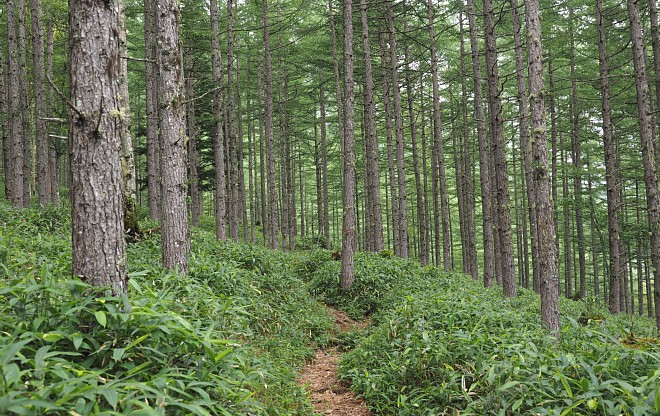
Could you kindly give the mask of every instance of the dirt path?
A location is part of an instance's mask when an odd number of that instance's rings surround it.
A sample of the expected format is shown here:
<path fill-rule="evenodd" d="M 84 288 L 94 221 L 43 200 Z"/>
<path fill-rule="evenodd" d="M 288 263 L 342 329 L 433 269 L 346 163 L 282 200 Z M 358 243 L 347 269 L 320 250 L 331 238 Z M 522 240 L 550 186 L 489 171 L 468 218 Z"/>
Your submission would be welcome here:
<path fill-rule="evenodd" d="M 340 358 L 340 354 L 335 347 L 325 350 L 319 350 L 312 362 L 304 367 L 301 376 L 300 383 L 305 386 L 311 393 L 310 399 L 316 413 L 325 415 L 340 416 L 370 416 L 371 414 L 364 403 L 357 399 L 348 387 L 341 384 L 337 377 L 337 369 Z M 342 331 L 365 327 L 366 324 L 358 323 L 339 311 L 329 308 L 330 313 L 334 316 L 337 327 Z"/>

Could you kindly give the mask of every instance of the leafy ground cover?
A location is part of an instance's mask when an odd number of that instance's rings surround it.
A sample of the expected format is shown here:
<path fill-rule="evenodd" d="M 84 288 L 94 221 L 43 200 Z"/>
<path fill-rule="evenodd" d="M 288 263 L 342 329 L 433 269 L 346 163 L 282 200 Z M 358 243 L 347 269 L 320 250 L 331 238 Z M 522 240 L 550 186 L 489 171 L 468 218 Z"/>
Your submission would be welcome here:
<path fill-rule="evenodd" d="M 71 259 L 68 214 L 65 210 L 16 210 L 0 204 L 0 414 L 35 415 L 53 414 L 158 415 L 286 415 L 311 413 L 307 394 L 296 382 L 298 368 L 311 356 L 316 342 L 323 342 L 331 322 L 325 309 L 307 294 L 305 286 L 288 266 L 290 262 L 286 255 L 247 245 L 218 243 L 208 232 L 194 230 L 189 277 L 164 272 L 160 267 L 160 242 L 157 234 L 129 247 L 130 290 L 127 297 L 116 299 L 69 276 Z"/>
<path fill-rule="evenodd" d="M 361 254 L 356 257 L 356 288 L 344 294 L 335 289 L 338 263 L 328 262 L 314 272 L 310 286 L 324 301 L 345 309 L 354 315 L 371 314 L 374 323 L 367 336 L 352 340 L 356 347 L 345 355 L 340 368 L 341 377 L 368 403 L 375 414 L 418 415 L 459 414 L 463 415 L 512 414 L 568 415 L 572 414 L 643 415 L 660 414 L 660 349 L 652 320 L 624 315 L 613 316 L 593 303 L 561 300 L 563 328 L 560 341 L 547 335 L 541 327 L 539 297 L 524 289 L 516 299 L 504 299 L 500 289 L 485 290 L 482 285 L 466 276 L 451 274 L 399 259 L 383 260 L 372 254 Z M 598 319 L 583 319 L 592 316 Z"/>

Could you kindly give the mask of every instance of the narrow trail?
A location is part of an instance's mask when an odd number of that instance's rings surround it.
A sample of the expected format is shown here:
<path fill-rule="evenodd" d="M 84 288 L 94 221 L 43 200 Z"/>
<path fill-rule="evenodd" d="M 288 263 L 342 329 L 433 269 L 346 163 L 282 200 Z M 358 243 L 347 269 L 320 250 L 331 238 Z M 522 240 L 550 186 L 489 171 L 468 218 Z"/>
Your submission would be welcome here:
<path fill-rule="evenodd" d="M 372 416 L 364 403 L 356 398 L 352 391 L 346 386 L 340 383 L 337 376 L 337 370 L 340 358 L 340 352 L 335 347 L 324 350 L 318 350 L 312 362 L 305 366 L 301 374 L 300 383 L 310 391 L 310 400 L 317 414 L 337 416 Z M 344 331 L 365 328 L 366 324 L 356 322 L 342 312 L 329 308 L 329 312 L 335 317 L 335 322 L 340 331 Z"/>

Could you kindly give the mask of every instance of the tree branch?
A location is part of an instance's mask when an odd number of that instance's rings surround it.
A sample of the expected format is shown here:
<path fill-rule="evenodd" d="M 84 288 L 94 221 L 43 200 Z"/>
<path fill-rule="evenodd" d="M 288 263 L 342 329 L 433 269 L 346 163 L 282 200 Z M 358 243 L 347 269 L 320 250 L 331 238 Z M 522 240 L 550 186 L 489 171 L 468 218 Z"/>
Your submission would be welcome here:
<path fill-rule="evenodd" d="M 78 109 L 75 106 L 58 88 L 52 80 L 50 76 L 51 75 L 46 74 L 46 77 L 48 81 L 51 86 L 65 103 L 77 114 L 79 118 L 84 119 L 85 117 L 83 113 Z"/>

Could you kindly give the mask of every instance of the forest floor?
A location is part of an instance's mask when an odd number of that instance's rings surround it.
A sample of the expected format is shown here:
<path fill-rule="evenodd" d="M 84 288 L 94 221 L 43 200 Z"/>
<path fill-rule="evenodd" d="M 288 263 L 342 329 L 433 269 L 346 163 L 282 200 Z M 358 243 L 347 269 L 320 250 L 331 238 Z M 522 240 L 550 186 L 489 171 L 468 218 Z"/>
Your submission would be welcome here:
<path fill-rule="evenodd" d="M 370 416 L 371 414 L 364 403 L 356 398 L 352 391 L 338 380 L 337 370 L 340 359 L 340 353 L 336 346 L 331 348 L 318 350 L 312 362 L 305 366 L 301 374 L 300 383 L 311 393 L 310 400 L 317 414 L 337 416 Z M 339 331 L 360 330 L 368 324 L 355 321 L 342 312 L 329 307 L 329 312 L 334 316 L 336 325 Z"/>

